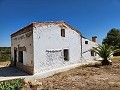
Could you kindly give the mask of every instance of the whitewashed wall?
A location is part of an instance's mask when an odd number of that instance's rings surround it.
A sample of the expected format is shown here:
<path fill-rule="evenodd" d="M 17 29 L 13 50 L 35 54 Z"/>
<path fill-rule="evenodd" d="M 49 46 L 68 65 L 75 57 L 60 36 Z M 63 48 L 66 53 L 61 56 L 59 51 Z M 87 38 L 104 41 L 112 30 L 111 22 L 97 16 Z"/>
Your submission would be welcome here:
<path fill-rule="evenodd" d="M 97 47 L 98 44 L 97 43 L 83 37 L 82 40 L 82 54 L 83 52 L 82 57 L 82 61 L 85 62 L 99 59 L 100 58 L 97 54 L 97 56 L 91 56 L 91 51 L 90 51 L 93 47 Z M 88 41 L 88 44 L 85 44 L 85 41 Z"/>
<path fill-rule="evenodd" d="M 38 27 L 34 27 L 33 34 L 34 50 L 34 73 L 39 73 L 50 70 L 57 68 L 63 67 L 65 66 L 79 62 L 80 62 L 80 55 L 81 51 L 80 48 L 81 50 L 80 40 L 80 36 L 77 32 L 66 26 L 65 31 L 65 37 L 61 37 L 61 27 L 60 27 L 56 24 L 51 24 L 47 25 L 42 25 Z M 69 49 L 69 61 L 64 61 L 62 54 L 63 56 L 63 49 Z M 52 54 L 51 56 L 50 54 L 50 50 Z"/>
<path fill-rule="evenodd" d="M 31 31 L 21 34 L 11 38 L 11 56 L 13 61 L 14 59 L 14 47 L 18 48 L 18 44 L 20 48 L 21 47 L 26 47 L 26 51 L 23 52 L 23 64 L 29 66 L 34 66 L 34 74 L 40 73 L 55 69 L 72 65 L 72 64 L 85 63 L 99 58 L 99 56 L 91 56 L 91 52 L 89 50 L 93 48 L 91 47 L 96 47 L 97 45 L 97 43 L 91 41 L 85 38 L 82 38 L 82 58 L 81 55 L 81 38 L 80 34 L 73 30 L 65 24 L 63 28 L 65 29 L 65 37 L 61 37 L 61 25 L 52 23 L 50 24 L 41 24 L 39 27 L 39 24 L 35 24 L 35 25 Z M 65 61 L 63 55 L 63 50 L 65 49 L 69 49 L 69 61 Z M 85 44 L 85 41 L 88 41 L 88 44 Z M 18 52 L 17 54 L 17 62 L 18 60 Z"/>
<path fill-rule="evenodd" d="M 14 47 L 16 47 L 17 49 L 17 61 L 18 63 L 18 44 L 19 46 L 20 47 L 24 47 L 25 46 L 26 47 L 26 51 L 23 51 L 23 64 L 29 66 L 33 66 L 33 38 L 32 29 L 31 31 L 21 34 L 11 38 L 11 57 L 13 61 L 14 59 Z"/>

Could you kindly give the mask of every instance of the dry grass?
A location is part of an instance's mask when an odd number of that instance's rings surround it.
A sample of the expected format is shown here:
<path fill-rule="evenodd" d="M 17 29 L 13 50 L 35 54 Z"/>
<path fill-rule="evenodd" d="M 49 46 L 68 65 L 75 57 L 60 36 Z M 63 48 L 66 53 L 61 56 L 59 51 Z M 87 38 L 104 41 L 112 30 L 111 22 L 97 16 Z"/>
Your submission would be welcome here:
<path fill-rule="evenodd" d="M 0 67 L 9 66 L 11 63 L 11 61 L 7 61 L 3 62 L 0 62 Z"/>
<path fill-rule="evenodd" d="M 93 65 L 88 65 L 80 67 L 78 67 L 74 69 L 72 69 L 68 71 L 56 74 L 53 76 L 43 79 L 39 80 L 39 81 L 43 83 L 41 84 L 43 85 L 39 86 L 37 90 L 120 90 L 120 57 L 114 57 L 113 59 L 112 57 L 113 65 L 111 66 L 100 66 L 100 63 L 97 63 Z"/>

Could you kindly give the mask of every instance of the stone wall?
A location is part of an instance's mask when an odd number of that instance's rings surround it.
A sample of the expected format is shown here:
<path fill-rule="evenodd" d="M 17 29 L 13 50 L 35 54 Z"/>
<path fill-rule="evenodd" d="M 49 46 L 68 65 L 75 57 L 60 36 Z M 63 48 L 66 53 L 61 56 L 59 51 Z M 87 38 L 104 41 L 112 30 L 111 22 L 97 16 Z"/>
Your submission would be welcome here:
<path fill-rule="evenodd" d="M 17 59 L 16 57 L 17 61 L 15 62 L 19 62 L 19 51 L 23 51 L 23 64 L 27 66 L 34 66 L 34 65 L 33 61 L 34 63 L 33 58 L 33 33 L 31 29 L 31 31 L 29 30 L 30 31 L 21 34 L 20 32 L 20 35 L 15 36 L 11 38 L 11 60 L 14 61 L 15 60 L 14 55 L 14 50 L 18 51 L 16 52 L 17 54 Z"/>
<path fill-rule="evenodd" d="M 21 63 L 17 62 L 16 65 L 17 68 L 29 74 L 34 74 L 34 67 L 32 66 L 28 66 L 24 65 Z"/>

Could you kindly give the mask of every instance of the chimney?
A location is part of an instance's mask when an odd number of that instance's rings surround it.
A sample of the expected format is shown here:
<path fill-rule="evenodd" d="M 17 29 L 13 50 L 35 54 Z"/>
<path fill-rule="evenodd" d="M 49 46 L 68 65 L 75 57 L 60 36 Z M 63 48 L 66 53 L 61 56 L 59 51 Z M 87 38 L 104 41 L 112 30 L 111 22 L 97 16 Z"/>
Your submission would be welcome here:
<path fill-rule="evenodd" d="M 92 41 L 97 43 L 97 36 L 93 36 L 95 37 L 92 37 Z"/>

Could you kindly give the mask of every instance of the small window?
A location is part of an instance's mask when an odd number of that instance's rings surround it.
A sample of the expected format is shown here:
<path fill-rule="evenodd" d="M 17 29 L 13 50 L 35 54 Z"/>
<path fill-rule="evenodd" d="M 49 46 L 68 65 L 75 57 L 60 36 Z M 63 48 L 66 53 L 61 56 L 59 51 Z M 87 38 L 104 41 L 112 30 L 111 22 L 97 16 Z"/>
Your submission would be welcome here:
<path fill-rule="evenodd" d="M 65 29 L 61 29 L 61 36 L 64 37 L 65 37 Z"/>
<path fill-rule="evenodd" d="M 22 63 L 23 63 L 23 51 L 19 51 L 19 62 Z"/>
<path fill-rule="evenodd" d="M 88 44 L 88 41 L 85 41 L 85 44 Z"/>
<path fill-rule="evenodd" d="M 91 56 L 97 56 L 97 53 L 93 51 L 91 51 Z"/>
<path fill-rule="evenodd" d="M 65 61 L 69 61 L 69 50 L 68 49 L 64 49 L 64 59 Z"/>
<path fill-rule="evenodd" d="M 94 51 L 91 51 L 91 56 L 94 56 Z"/>

